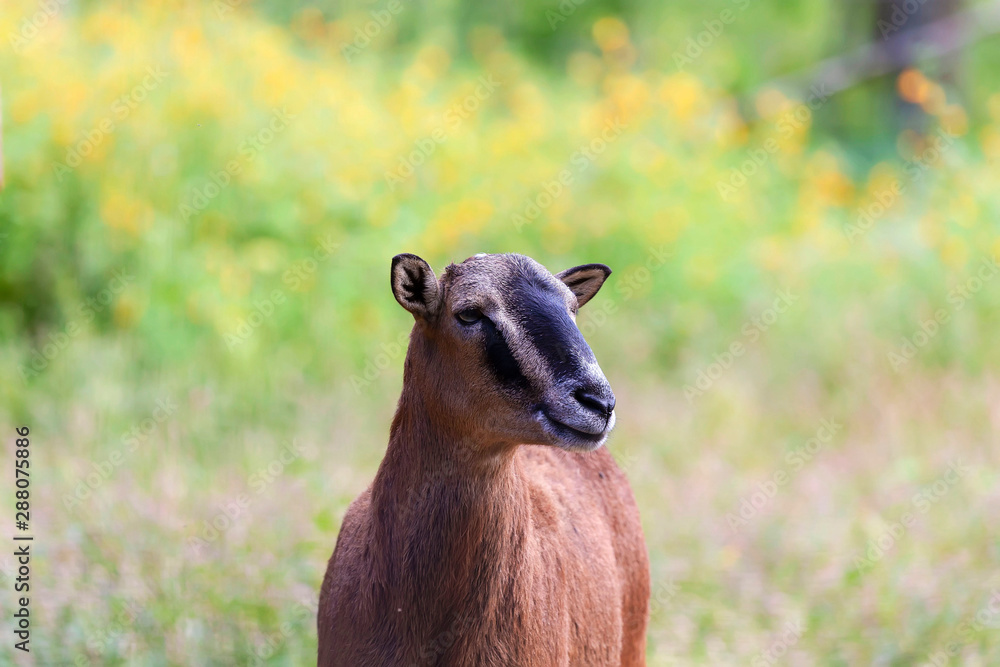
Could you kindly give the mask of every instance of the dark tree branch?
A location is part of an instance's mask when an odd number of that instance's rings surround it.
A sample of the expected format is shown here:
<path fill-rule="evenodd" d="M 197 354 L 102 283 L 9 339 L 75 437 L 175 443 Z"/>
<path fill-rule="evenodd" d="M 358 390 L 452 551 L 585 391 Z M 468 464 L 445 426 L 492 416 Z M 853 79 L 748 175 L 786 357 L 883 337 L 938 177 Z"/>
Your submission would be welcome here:
<path fill-rule="evenodd" d="M 775 79 L 757 89 L 757 93 L 770 88 L 785 90 L 803 97 L 813 88 L 832 95 L 852 87 L 863 81 L 893 72 L 910 65 L 915 57 L 935 59 L 959 50 L 985 37 L 1000 31 L 1000 2 L 989 2 L 969 9 L 912 30 L 902 30 L 880 43 L 869 43 L 851 52 L 826 59 L 800 74 Z"/>

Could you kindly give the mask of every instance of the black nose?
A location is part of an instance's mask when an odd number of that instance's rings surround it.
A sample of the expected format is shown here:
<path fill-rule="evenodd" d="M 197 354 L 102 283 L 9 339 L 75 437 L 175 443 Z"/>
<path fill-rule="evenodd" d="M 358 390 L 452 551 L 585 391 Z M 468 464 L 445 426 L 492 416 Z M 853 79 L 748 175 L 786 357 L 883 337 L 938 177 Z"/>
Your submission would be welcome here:
<path fill-rule="evenodd" d="M 585 407 L 609 418 L 614 410 L 616 402 L 614 394 L 609 389 L 581 388 L 574 391 L 574 397 Z"/>

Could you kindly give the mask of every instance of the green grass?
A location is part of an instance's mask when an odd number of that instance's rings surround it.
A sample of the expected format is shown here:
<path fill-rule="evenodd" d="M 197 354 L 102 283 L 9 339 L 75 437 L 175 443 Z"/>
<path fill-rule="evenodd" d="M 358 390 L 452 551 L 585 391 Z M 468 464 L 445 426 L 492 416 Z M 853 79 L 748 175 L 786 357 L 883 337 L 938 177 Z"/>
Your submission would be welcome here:
<path fill-rule="evenodd" d="M 779 337 L 795 337 L 779 323 L 698 398 L 683 397 L 684 372 L 648 373 L 642 358 L 613 349 L 613 330 L 629 331 L 627 309 L 594 347 L 619 397 L 619 425 L 608 445 L 627 471 L 641 507 L 655 583 L 648 651 L 651 664 L 744 664 L 779 641 L 786 623 L 801 624 L 801 634 L 783 659 L 791 664 L 915 664 L 953 640 L 1000 585 L 1000 543 L 992 526 L 999 498 L 995 407 L 1000 396 L 996 378 L 914 368 L 899 374 L 871 365 L 864 352 L 843 364 L 838 384 L 829 384 L 785 354 Z M 243 664 L 271 641 L 269 664 L 306 664 L 315 652 L 314 614 L 311 609 L 346 506 L 371 480 L 382 453 L 400 380 L 399 358 L 359 394 L 342 380 L 328 387 L 304 382 L 299 371 L 274 358 L 238 380 L 209 376 L 203 367 L 132 381 L 125 341 L 80 340 L 67 350 L 43 382 L 19 393 L 17 415 L 3 414 L 3 423 L 25 423 L 32 427 L 35 523 L 36 646 L 39 664 L 65 664 L 83 655 L 92 664 Z M 148 419 L 161 398 L 176 404 L 176 411 L 147 435 L 79 504 L 66 498 L 123 444 L 121 436 Z M 991 627 L 965 636 L 959 664 L 989 664 L 1000 655 Z M 874 563 L 860 564 L 870 544 L 907 511 L 915 520 Z M 956 482 L 934 489 L 956 459 L 969 469 Z M 825 419 L 839 425 L 827 441 L 813 440 Z M 740 515 L 743 500 L 761 507 Z M 407 327 L 408 315 L 399 311 L 398 326 Z"/>

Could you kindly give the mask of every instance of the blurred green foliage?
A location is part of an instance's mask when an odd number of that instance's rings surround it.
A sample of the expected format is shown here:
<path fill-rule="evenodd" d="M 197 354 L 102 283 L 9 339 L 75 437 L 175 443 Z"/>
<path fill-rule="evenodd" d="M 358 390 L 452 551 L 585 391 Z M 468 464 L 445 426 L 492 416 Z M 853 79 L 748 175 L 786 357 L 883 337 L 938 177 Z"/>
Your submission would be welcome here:
<path fill-rule="evenodd" d="M 995 428 L 1000 286 L 983 264 L 1000 256 L 1000 102 L 995 41 L 969 47 L 965 88 L 942 84 L 932 63 L 826 100 L 795 99 L 766 82 L 871 38 L 849 4 L 805 2 L 507 4 L 429 3 L 241 3 L 80 3 L 51 14 L 29 1 L 0 7 L 0 34 L 13 36 L 1 55 L 6 185 L 0 201 L 0 423 L 28 423 L 44 437 L 38 508 L 50 535 L 39 567 L 52 603 L 40 618 L 47 628 L 65 627 L 64 641 L 40 640 L 48 662 L 229 664 L 248 661 L 289 618 L 293 629 L 271 647 L 275 664 L 308 663 L 315 639 L 300 606 L 314 596 L 343 511 L 377 466 L 399 381 L 400 344 L 411 322 L 387 289 L 389 260 L 397 252 L 416 252 L 438 269 L 481 251 L 527 253 L 555 271 L 583 262 L 603 261 L 616 272 L 579 321 L 620 396 L 622 423 L 612 447 L 627 459 L 647 527 L 656 583 L 679 577 L 682 602 L 653 605 L 652 664 L 749 660 L 794 610 L 809 626 L 799 649 L 837 664 L 903 664 L 944 641 L 977 601 L 1000 543 L 980 531 L 995 497 L 997 466 L 981 448 Z M 920 485 L 934 480 L 951 450 L 979 457 L 980 477 L 948 502 L 962 518 L 913 540 L 879 574 L 859 575 L 851 559 Z M 782 510 L 736 537 L 725 532 L 725 515 L 826 417 L 847 422 L 847 436 L 796 485 Z M 251 507 L 250 517 L 202 550 L 188 547 L 293 437 L 309 441 L 322 451 L 292 465 Z M 87 478 L 166 397 L 179 403 L 178 416 L 155 424 L 110 478 L 91 488 Z M 948 598 L 950 566 L 924 591 L 912 591 L 906 577 L 954 554 L 954 570 L 979 576 Z M 738 13 L 682 70 L 674 58 L 726 9 Z M 143 602 L 136 628 L 105 642 L 91 642 L 133 598 Z M 920 115 L 920 127 L 899 129 L 889 117 L 896 89 Z M 775 320 L 768 313 L 780 292 L 795 299 Z M 984 639 L 970 654 L 997 655 Z"/>
<path fill-rule="evenodd" d="M 813 111 L 771 91 L 758 104 L 771 118 L 748 126 L 726 93 L 692 74 L 640 64 L 629 25 L 607 16 L 593 24 L 594 44 L 571 54 L 563 79 L 532 70 L 493 28 L 481 27 L 474 57 L 460 60 L 437 41 L 397 57 L 382 56 L 370 44 L 349 64 L 330 31 L 351 32 L 306 10 L 294 22 L 301 40 L 252 18 L 245 7 L 222 11 L 216 9 L 95 10 L 69 25 L 56 18 L 7 69 L 8 185 L 0 214 L 9 238 L 3 245 L 2 320 L 4 335 L 29 332 L 36 348 L 73 319 L 73 309 L 105 288 L 114 271 L 126 269 L 137 277 L 84 327 L 100 332 L 132 331 L 145 347 L 142 362 L 153 364 L 209 355 L 243 365 L 294 337 L 300 365 L 326 378 L 351 358 L 355 368 L 368 353 L 362 341 L 391 339 L 399 317 L 385 292 L 353 277 L 384 275 L 387 256 L 405 248 L 422 252 L 438 265 L 483 249 L 526 252 L 554 266 L 597 255 L 623 273 L 641 265 L 648 248 L 668 244 L 673 257 L 644 289 L 673 298 L 644 302 L 675 311 L 648 330 L 660 359 L 669 360 L 701 336 L 708 318 L 728 318 L 731 329 L 773 288 L 836 278 L 841 299 L 862 289 L 871 301 L 881 296 L 863 287 L 887 271 L 925 294 L 921 276 L 971 267 L 994 246 L 996 228 L 974 222 L 991 207 L 992 162 L 972 159 L 980 147 L 957 141 L 892 206 L 871 232 L 849 239 L 843 230 L 896 179 L 911 180 L 900 162 L 866 167 L 853 161 L 851 148 L 812 134 Z M 276 288 L 290 297 L 238 350 L 227 349 L 225 338 Z M 290 282 L 286 274 L 324 239 L 340 248 L 318 271 Z M 574 182 L 521 229 L 518 221 L 565 167 Z M 906 325 L 911 308 L 893 289 L 889 297 L 903 309 L 873 308 L 874 325 Z M 615 121 L 625 128 L 599 153 L 579 152 Z M 724 191 L 735 169 L 754 170 L 745 187 Z M 965 133 L 968 115 L 955 102 L 944 108 Z M 475 91 L 484 72 L 498 82 L 480 101 Z M 996 126 L 987 125 L 978 136 L 994 150 Z M 388 177 L 416 159 L 411 178 Z M 719 39 L 718 52 L 735 47 Z M 763 149 L 774 138 L 777 154 Z M 985 311 L 975 321 L 991 324 Z"/>

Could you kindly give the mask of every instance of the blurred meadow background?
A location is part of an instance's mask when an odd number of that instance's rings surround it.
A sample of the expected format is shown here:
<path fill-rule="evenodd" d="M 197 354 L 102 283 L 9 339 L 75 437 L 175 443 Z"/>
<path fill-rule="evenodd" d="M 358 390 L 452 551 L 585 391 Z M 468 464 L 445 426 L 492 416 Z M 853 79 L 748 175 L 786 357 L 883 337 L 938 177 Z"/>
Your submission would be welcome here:
<path fill-rule="evenodd" d="M 713 0 L 709 2 L 570 0 L 477 5 L 448 0 L 127 2 L 5 0 L 0 6 L 4 187 L 0 200 L 0 389 L 3 516 L 13 522 L 13 428 L 31 427 L 33 548 L 31 661 L 11 647 L 14 558 L 0 555 L 4 637 L 0 661 L 58 665 L 303 665 L 316 662 L 315 607 L 319 586 L 347 504 L 370 483 L 384 450 L 412 318 L 395 303 L 388 285 L 389 258 L 402 251 L 420 254 L 438 270 L 478 252 L 524 252 L 556 271 L 579 263 L 606 262 L 615 272 L 578 321 L 618 395 L 618 426 L 608 445 L 630 477 L 643 515 L 653 575 L 649 665 L 1000 665 L 1000 345 L 1000 36 L 996 4 L 951 1 Z"/>

